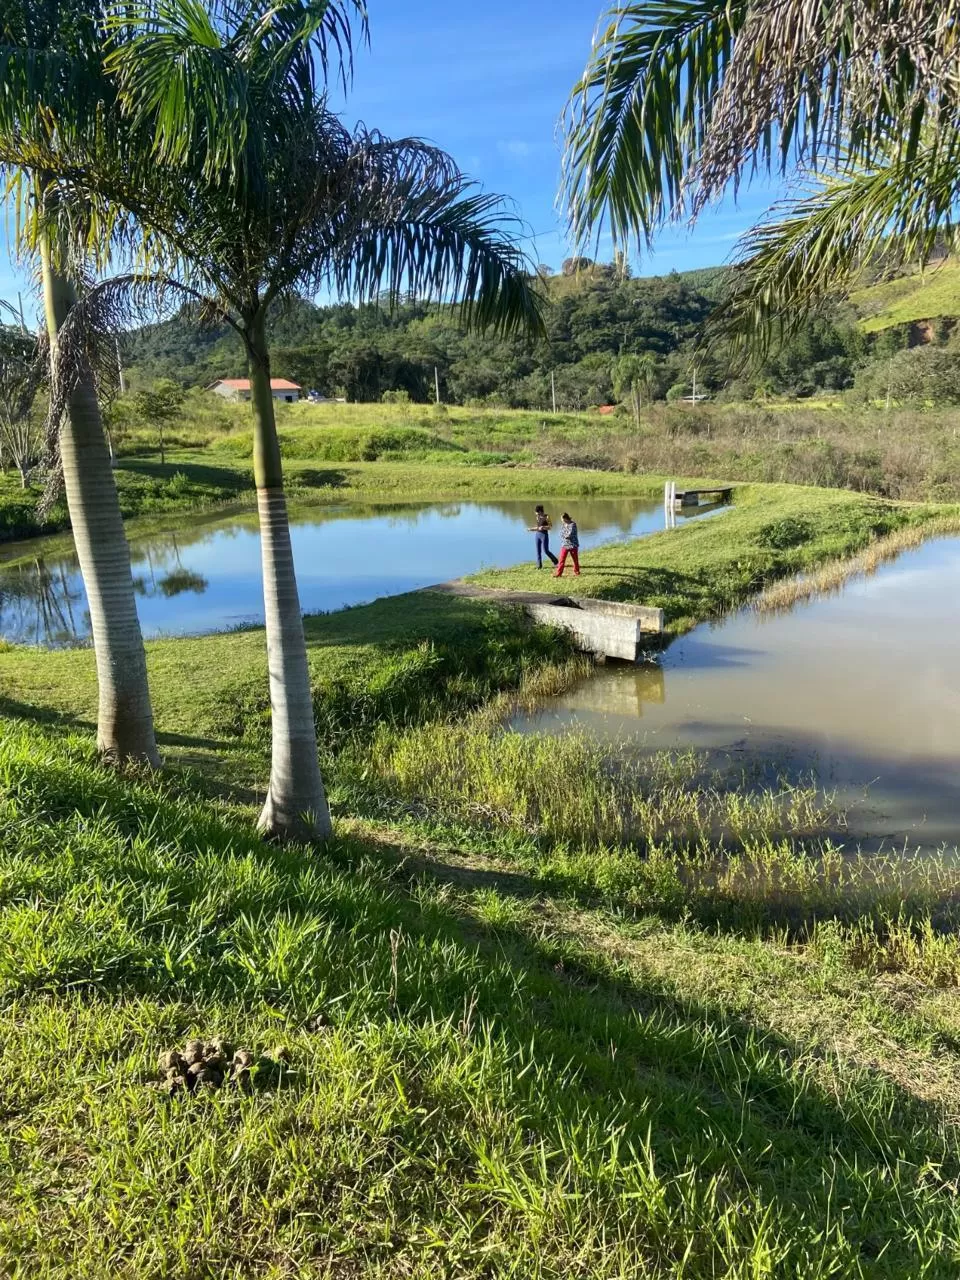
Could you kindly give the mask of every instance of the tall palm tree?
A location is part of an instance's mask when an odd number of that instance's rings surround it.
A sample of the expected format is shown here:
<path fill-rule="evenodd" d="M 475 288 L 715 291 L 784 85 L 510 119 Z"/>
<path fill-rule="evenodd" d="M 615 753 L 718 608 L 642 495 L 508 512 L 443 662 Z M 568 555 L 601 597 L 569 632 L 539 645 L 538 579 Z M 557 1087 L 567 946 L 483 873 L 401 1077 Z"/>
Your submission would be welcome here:
<path fill-rule="evenodd" d="M 167 0 L 155 9 L 124 6 L 113 19 L 114 46 L 107 60 L 121 110 L 95 148 L 71 147 L 47 157 L 51 170 L 106 204 L 127 210 L 142 232 L 140 247 L 152 271 L 213 306 L 238 331 L 246 349 L 252 394 L 255 478 L 260 524 L 272 724 L 272 765 L 260 829 L 273 837 L 326 837 L 331 825 L 318 764 L 308 663 L 294 568 L 270 378 L 267 317 L 282 297 L 328 288 L 363 299 L 414 291 L 460 302 L 464 321 L 503 329 L 540 328 L 540 304 L 523 257 L 510 238 L 498 197 L 475 193 L 448 156 L 414 139 L 394 141 L 362 128 L 350 133 L 328 109 L 316 83 L 308 32 L 317 6 L 295 0 L 252 21 L 249 7 L 213 15 L 187 0 Z M 137 294 L 137 279 L 98 290 L 106 313 Z"/>
<path fill-rule="evenodd" d="M 925 252 L 938 230 L 949 229 L 960 185 L 960 63 L 955 52 L 960 0 L 670 0 L 638 0 L 614 8 L 598 30 L 591 58 L 567 108 L 564 187 L 574 236 L 588 241 L 606 220 L 617 243 L 651 239 L 666 221 L 697 216 L 709 202 L 759 173 L 799 174 L 829 180 L 826 185 L 779 208 L 779 222 L 756 229 L 744 246 L 744 265 L 729 315 L 734 327 L 764 330 L 793 322 L 829 288 L 846 283 L 864 258 L 881 247 L 904 254 Z"/>
<path fill-rule="evenodd" d="M 104 71 L 103 59 L 108 46 L 109 5 L 73 0 L 0 0 L 0 165 L 7 177 L 18 177 L 18 207 L 26 211 L 25 236 L 40 258 L 47 329 L 54 358 L 66 317 L 76 305 L 78 288 L 90 250 L 102 259 L 117 214 L 96 201 L 76 205 L 77 188 L 56 177 L 67 154 L 77 155 L 116 139 L 116 84 Z M 92 368 L 84 362 L 72 370 L 70 385 L 53 391 L 63 410 L 59 439 L 59 464 L 90 610 L 99 686 L 98 747 L 104 755 L 121 761 L 132 758 L 159 765 L 144 654 L 129 557 Z M 211 23 L 270 29 L 273 52 L 286 40 L 299 40 L 324 74 L 335 63 L 345 84 L 351 57 L 350 13 L 359 13 L 365 31 L 362 0 L 315 0 L 311 3 L 273 6 L 224 0 L 211 6 L 206 18 Z M 228 116 L 229 85 L 222 103 L 208 100 L 207 106 Z M 88 217 L 92 210 L 108 216 L 102 221 Z"/>
<path fill-rule="evenodd" d="M 69 196 L 38 169 L 38 141 L 56 131 L 65 138 L 88 127 L 108 85 L 100 75 L 99 50 L 105 36 L 102 13 L 70 0 L 4 0 L 0 6 L 0 163 L 17 188 L 21 209 L 30 211 L 31 243 L 39 256 L 46 323 L 51 352 L 55 352 L 59 332 L 77 299 L 78 255 L 73 233 L 78 226 Z M 142 636 L 136 608 L 129 554 L 92 371 L 87 367 L 62 397 L 63 416 L 59 434 L 59 464 L 89 608 L 98 682 L 97 743 L 102 755 L 120 762 L 133 759 L 159 766 Z M 93 240 L 91 224 L 85 223 L 80 239 L 88 246 Z"/>

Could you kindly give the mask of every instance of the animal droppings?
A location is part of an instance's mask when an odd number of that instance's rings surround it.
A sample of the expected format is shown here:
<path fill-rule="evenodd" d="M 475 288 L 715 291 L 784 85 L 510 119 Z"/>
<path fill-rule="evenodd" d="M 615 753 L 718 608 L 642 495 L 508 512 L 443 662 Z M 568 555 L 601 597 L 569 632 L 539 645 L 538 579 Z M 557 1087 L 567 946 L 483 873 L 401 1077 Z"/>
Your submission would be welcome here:
<path fill-rule="evenodd" d="M 192 1040 L 187 1042 L 182 1051 L 166 1050 L 159 1055 L 158 1066 L 162 1080 L 152 1082 L 153 1086 L 170 1095 L 212 1091 L 229 1084 L 245 1092 L 251 1088 L 255 1078 L 263 1084 L 275 1083 L 282 1075 L 291 1058 L 290 1050 L 284 1046 L 277 1046 L 270 1055 L 259 1056 L 247 1048 L 234 1048 L 233 1044 L 223 1039 L 213 1039 L 208 1041 Z"/>

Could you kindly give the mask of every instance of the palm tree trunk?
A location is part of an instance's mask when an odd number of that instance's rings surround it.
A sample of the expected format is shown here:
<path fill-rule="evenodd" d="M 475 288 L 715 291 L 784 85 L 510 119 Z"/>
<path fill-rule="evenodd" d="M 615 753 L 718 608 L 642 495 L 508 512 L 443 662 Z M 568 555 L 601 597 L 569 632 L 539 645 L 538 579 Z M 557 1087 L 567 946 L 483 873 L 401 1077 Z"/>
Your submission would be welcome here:
<path fill-rule="evenodd" d="M 97 743 L 100 753 L 119 762 L 134 759 L 159 767 L 142 635 L 136 608 L 129 553 L 92 375 L 87 375 L 70 395 L 59 439 L 65 491 L 77 554 L 88 600 L 99 687 Z M 58 332 L 77 296 L 71 282 L 53 267 L 49 241 L 43 240 L 41 254 L 46 319 L 51 348 L 55 345 Z"/>
<path fill-rule="evenodd" d="M 254 414 L 254 467 L 260 530 L 270 697 L 272 717 L 272 752 L 269 790 L 257 827 L 265 834 L 278 839 L 327 839 L 333 830 L 318 762 L 315 723 L 303 623 L 296 581 L 270 378 L 269 358 L 263 311 L 250 318 L 248 330 L 251 397 Z"/>

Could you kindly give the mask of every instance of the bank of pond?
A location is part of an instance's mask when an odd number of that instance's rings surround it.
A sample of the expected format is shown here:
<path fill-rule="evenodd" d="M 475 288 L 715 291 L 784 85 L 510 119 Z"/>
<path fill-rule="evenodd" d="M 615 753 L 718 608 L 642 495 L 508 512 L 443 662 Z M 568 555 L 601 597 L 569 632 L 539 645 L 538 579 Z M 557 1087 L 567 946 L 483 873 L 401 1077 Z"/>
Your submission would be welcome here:
<path fill-rule="evenodd" d="M 602 744 L 608 757 L 644 759 L 664 751 L 697 751 L 703 770 L 744 792 L 813 787 L 835 817 L 830 834 L 875 848 L 936 848 L 957 843 L 956 822 L 960 792 L 954 763 L 960 754 L 960 668 L 953 649 L 960 619 L 960 539 L 938 536 L 838 589 L 771 614 L 749 604 L 721 619 L 703 623 L 636 665 L 610 663 L 507 719 L 508 728 L 524 734 L 583 735 Z M 329 611 L 400 593 L 533 554 L 532 501 L 498 500 L 365 506 L 343 503 L 294 512 L 294 542 L 304 612 Z M 255 515 L 244 513 L 219 518 L 185 517 L 131 543 L 139 607 L 146 636 L 201 634 L 259 623 L 261 603 L 259 552 Z M 89 625 L 76 558 L 62 542 L 10 546 L 0 570 L 0 636 L 11 643 L 70 647 L 87 641 Z M 593 549 L 642 538 L 669 525 L 661 504 L 626 497 L 576 501 L 588 594 Z M 547 495 L 544 504 L 558 518 L 565 500 Z M 545 566 L 541 589 L 550 589 Z"/>
<path fill-rule="evenodd" d="M 302 609 L 307 614 L 330 611 L 404 593 L 486 568 L 514 564 L 526 555 L 534 559 L 534 500 L 500 500 L 360 505 L 348 502 L 294 509 L 290 520 Z M 139 615 L 145 637 L 197 635 L 262 623 L 262 586 L 257 515 L 253 511 L 215 517 L 185 514 L 147 535 L 130 540 Z M 12 643 L 51 646 L 85 643 L 90 633 L 82 580 L 73 548 L 60 540 L 41 539 L 6 546 L 0 562 L 0 637 Z M 663 529 L 666 521 L 661 503 L 631 498 L 567 499 L 545 495 L 543 500 L 554 521 L 554 544 L 565 502 L 574 508 L 584 552 L 614 541 L 627 541 Z M 679 520 L 701 519 L 723 507 L 684 511 Z"/>

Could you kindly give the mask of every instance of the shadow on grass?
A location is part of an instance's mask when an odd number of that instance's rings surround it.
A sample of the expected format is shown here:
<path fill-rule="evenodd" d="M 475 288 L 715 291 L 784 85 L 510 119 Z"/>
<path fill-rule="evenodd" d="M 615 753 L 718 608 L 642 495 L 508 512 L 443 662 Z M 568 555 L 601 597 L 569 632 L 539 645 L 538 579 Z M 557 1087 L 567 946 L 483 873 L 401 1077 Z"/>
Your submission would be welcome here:
<path fill-rule="evenodd" d="M 179 457 L 174 461 L 164 463 L 134 455 L 127 455 L 121 459 L 117 472 L 120 479 L 129 479 L 135 484 L 138 477 L 165 482 L 180 473 L 192 484 L 205 489 L 221 491 L 227 497 L 252 491 L 253 485 L 252 470 L 242 467 L 187 461 Z"/>
<path fill-rule="evenodd" d="M 939 1266 L 931 1239 L 950 1227 L 957 1162 L 934 1110 L 878 1074 L 820 1070 L 805 1045 L 738 1017 L 715 1001 L 678 997 L 655 978 L 619 970 L 601 952 L 544 937 L 534 909 L 539 886 L 520 873 L 493 880 L 503 924 L 490 925 L 490 907 L 442 863 L 410 865 L 404 845 L 343 839 L 326 852 L 267 848 L 255 840 L 240 818 L 116 779 L 77 760 L 32 759 L 28 747 L 6 759 L 6 790 L 29 832 L 30 882 L 44 892 L 45 930 L 58 921 L 62 938 L 42 962 L 11 925 L 31 884 L 0 899 L 0 928 L 7 939 L 0 975 L 8 999 L 42 990 L 45 999 L 81 988 L 92 1002 L 147 995 L 201 1007 L 231 998 L 250 1010 L 264 1004 L 283 1011 L 293 1027 L 321 1001 L 353 1029 L 392 1025 L 427 1032 L 441 1024 L 460 1029 L 444 1052 L 469 1056 L 489 1040 L 504 1061 L 481 1108 L 524 1120 L 523 1144 L 544 1154 L 529 1166 L 529 1178 L 563 1194 L 597 1140 L 619 1153 L 576 1194 L 616 1201 L 630 1182 L 626 1170 L 656 1161 L 657 1176 L 716 1182 L 713 1213 L 740 1204 L 744 1223 L 767 1214 L 777 1241 L 778 1275 L 953 1276 L 951 1259 Z M 413 1097 L 427 1148 L 446 1152 L 445 1112 L 454 1100 L 430 1098 L 430 1052 L 415 1034 L 407 1052 L 398 1047 L 395 1069 L 399 1098 Z M 657 1273 L 711 1274 L 712 1243 L 680 1220 L 656 1242 Z M 478 1231 L 495 1204 L 477 1193 L 471 1209 Z M 97 912 L 95 932 L 81 916 L 87 892 Z M 920 1188 L 911 1172 L 936 1166 L 937 1178 Z M 480 1171 L 463 1167 L 467 1184 Z M 17 967 L 20 946 L 30 965 Z M 198 919 L 216 921 L 197 933 Z"/>
<path fill-rule="evenodd" d="M 0 693 L 0 717 L 23 721 L 43 726 L 55 725 L 62 728 L 96 730 L 96 723 L 92 720 L 70 712 L 58 710 L 51 707 L 23 703 Z M 202 751 L 222 751 L 234 749 L 236 744 L 223 739 L 158 731 L 156 737 L 159 745 L 186 747 Z"/>

